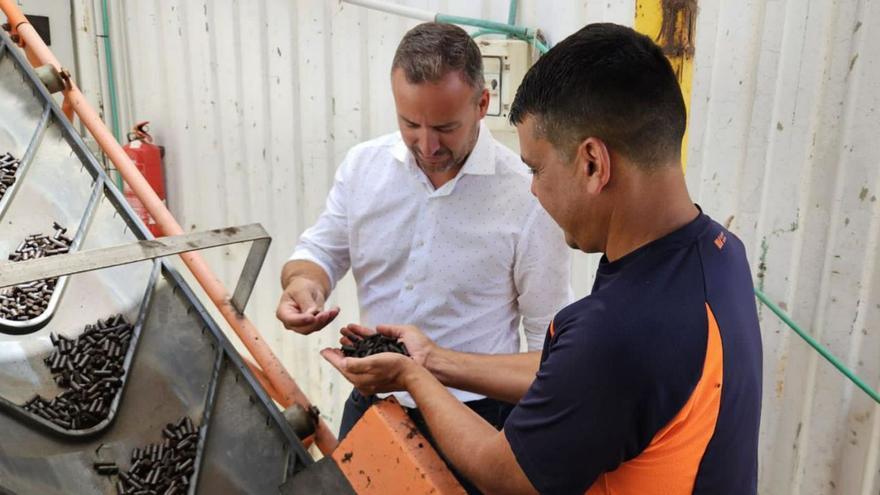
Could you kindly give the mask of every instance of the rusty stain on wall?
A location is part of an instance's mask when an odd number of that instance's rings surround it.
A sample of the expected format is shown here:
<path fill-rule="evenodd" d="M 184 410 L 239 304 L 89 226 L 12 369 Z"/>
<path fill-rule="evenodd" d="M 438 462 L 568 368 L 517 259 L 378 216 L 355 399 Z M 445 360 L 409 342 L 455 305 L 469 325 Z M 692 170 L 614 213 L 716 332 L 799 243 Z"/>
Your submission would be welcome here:
<path fill-rule="evenodd" d="M 681 80 L 684 63 L 684 59 L 693 59 L 694 53 L 694 45 L 695 27 L 697 16 L 697 0 L 662 0 L 661 4 L 662 14 L 662 22 L 659 34 L 656 40 L 671 63 L 678 79 Z"/>

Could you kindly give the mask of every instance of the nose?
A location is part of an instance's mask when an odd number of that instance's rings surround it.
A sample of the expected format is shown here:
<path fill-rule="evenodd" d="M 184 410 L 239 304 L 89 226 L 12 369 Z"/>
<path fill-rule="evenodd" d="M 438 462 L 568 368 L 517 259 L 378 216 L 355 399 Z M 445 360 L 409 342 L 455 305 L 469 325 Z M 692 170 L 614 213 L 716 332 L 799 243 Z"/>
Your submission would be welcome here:
<path fill-rule="evenodd" d="M 418 144 L 420 153 L 424 157 L 432 157 L 440 148 L 439 134 L 432 130 L 426 128 L 422 130 L 419 136 L 419 142 Z"/>

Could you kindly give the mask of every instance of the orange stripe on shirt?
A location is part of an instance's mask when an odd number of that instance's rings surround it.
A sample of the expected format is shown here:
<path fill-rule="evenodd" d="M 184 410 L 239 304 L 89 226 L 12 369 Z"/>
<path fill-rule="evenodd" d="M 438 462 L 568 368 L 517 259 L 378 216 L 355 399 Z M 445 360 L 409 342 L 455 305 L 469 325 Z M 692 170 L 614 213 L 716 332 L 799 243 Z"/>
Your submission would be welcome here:
<path fill-rule="evenodd" d="M 692 493 L 700 463 L 715 429 L 719 412 L 723 380 L 723 348 L 719 329 L 712 311 L 707 302 L 706 307 L 708 319 L 708 339 L 702 374 L 689 400 L 669 423 L 656 434 L 646 449 L 636 457 L 623 463 L 615 470 L 601 475 L 586 493 L 590 495 L 606 494 L 611 495 L 627 494 L 662 495 L 688 494 Z"/>

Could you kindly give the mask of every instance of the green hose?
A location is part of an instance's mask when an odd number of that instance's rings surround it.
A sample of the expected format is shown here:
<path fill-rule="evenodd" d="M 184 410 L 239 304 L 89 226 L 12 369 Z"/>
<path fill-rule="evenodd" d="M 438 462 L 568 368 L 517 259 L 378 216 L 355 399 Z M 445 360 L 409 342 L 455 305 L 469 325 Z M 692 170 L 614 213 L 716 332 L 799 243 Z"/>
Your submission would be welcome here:
<path fill-rule="evenodd" d="M 510 0 L 509 5 L 508 19 L 507 23 L 510 25 L 515 25 L 516 23 L 518 0 Z"/>
<path fill-rule="evenodd" d="M 545 54 L 549 51 L 549 47 L 547 46 L 536 37 L 532 37 L 532 42 L 541 55 Z"/>
<path fill-rule="evenodd" d="M 488 35 L 505 35 L 506 33 L 499 32 L 493 29 L 479 29 L 471 33 L 471 37 L 475 39 L 481 36 Z"/>
<path fill-rule="evenodd" d="M 758 299 L 769 308 L 785 323 L 818 352 L 848 378 L 871 397 L 875 402 L 880 403 L 880 395 L 833 355 L 828 350 L 802 329 L 780 308 L 775 304 L 758 288 L 754 288 L 754 292 Z"/>
<path fill-rule="evenodd" d="M 478 27 L 479 29 L 471 34 L 472 39 L 482 36 L 492 34 L 505 35 L 509 37 L 518 38 L 533 44 L 540 54 L 546 54 L 549 49 L 545 44 L 538 39 L 536 30 L 521 26 L 515 25 L 517 14 L 518 4 L 518 0 L 510 0 L 508 12 L 508 20 L 507 24 L 481 19 L 456 16 L 438 13 L 435 17 L 435 22 L 440 22 L 470 26 Z"/>
<path fill-rule="evenodd" d="M 514 38 L 521 39 L 529 43 L 534 45 L 541 55 L 546 54 L 549 48 L 534 36 L 524 38 L 516 35 L 512 35 Z M 471 33 L 471 37 L 475 38 L 486 35 L 509 35 L 509 33 L 487 28 L 488 29 L 480 29 Z"/>
<path fill-rule="evenodd" d="M 436 22 L 464 25 L 487 29 L 495 30 L 502 34 L 512 35 L 519 38 L 528 39 L 534 36 L 534 30 L 526 27 L 507 24 L 493 21 L 443 14 L 437 14 L 435 18 Z"/>
<path fill-rule="evenodd" d="M 117 91 L 115 82 L 112 51 L 112 46 L 110 40 L 110 26 L 108 10 L 108 0 L 102 0 L 102 12 L 103 36 L 105 59 L 107 67 L 107 74 L 109 94 L 110 99 L 109 104 L 111 116 L 111 127 L 116 141 L 121 143 L 121 132 L 119 126 L 119 118 L 117 108 Z M 123 189 L 122 177 L 117 170 L 115 183 L 120 191 Z"/>

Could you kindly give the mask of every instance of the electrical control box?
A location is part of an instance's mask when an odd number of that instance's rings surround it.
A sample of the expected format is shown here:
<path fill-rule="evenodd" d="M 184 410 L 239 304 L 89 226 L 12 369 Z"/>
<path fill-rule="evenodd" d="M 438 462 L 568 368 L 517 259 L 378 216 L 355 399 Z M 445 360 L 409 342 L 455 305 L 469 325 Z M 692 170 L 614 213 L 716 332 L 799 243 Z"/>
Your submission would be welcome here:
<path fill-rule="evenodd" d="M 530 44 L 524 41 L 515 39 L 496 39 L 484 38 L 477 40 L 477 44 L 482 54 L 483 60 L 485 83 L 490 95 L 489 106 L 485 121 L 495 138 L 518 154 L 519 150 L 518 138 L 514 127 L 509 124 L 508 117 L 510 109 L 518 87 L 534 59 L 533 49 Z"/>
<path fill-rule="evenodd" d="M 76 63 L 73 20 L 74 19 L 73 2 L 69 0 L 16 0 L 17 4 L 27 19 L 60 62 L 63 68 L 67 69 L 82 89 L 84 85 Z M 52 97 L 60 107 L 64 98 L 61 93 L 55 93 Z"/>

